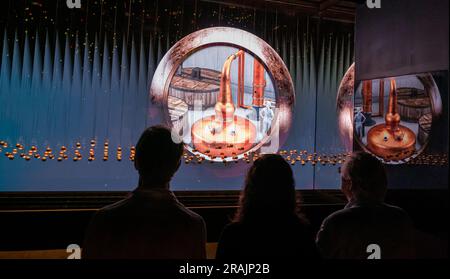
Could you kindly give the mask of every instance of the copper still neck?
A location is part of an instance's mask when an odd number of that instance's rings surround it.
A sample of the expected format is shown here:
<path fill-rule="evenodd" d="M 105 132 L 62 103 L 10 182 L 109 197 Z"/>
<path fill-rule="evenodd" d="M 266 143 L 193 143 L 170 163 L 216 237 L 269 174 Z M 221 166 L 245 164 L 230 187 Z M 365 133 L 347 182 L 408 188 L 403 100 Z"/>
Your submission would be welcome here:
<path fill-rule="evenodd" d="M 221 77 L 220 88 L 218 99 L 215 108 L 216 117 L 216 121 L 224 123 L 224 124 L 232 122 L 235 110 L 232 97 L 231 80 L 231 67 L 233 60 L 239 57 L 242 61 L 245 53 L 241 49 L 238 52 L 229 56 L 223 65 Z M 241 77 L 237 80 L 239 81 L 238 86 L 239 91 L 243 89 L 243 77 Z M 238 75 L 243 75 L 243 68 Z M 241 61 L 239 69 L 243 66 Z"/>
<path fill-rule="evenodd" d="M 216 118 L 216 122 L 225 124 L 233 121 L 235 110 L 235 106 L 233 102 L 231 83 L 231 66 L 233 61 L 237 58 L 239 59 L 238 64 L 238 95 L 237 97 L 238 107 L 246 109 L 250 108 L 244 105 L 244 77 L 245 57 L 245 53 L 242 49 L 237 52 L 229 56 L 223 65 L 220 84 L 220 89 L 217 102 L 215 108 Z M 264 66 L 256 59 L 254 59 L 253 82 L 253 101 L 252 103 L 253 107 L 258 108 L 264 107 L 264 95 L 266 84 Z"/>
<path fill-rule="evenodd" d="M 396 83 L 395 79 L 392 78 L 390 81 L 390 89 L 389 98 L 388 111 L 385 117 L 386 127 L 390 131 L 395 133 L 395 132 L 399 131 L 400 117 L 400 116 L 397 111 L 397 96 Z"/>

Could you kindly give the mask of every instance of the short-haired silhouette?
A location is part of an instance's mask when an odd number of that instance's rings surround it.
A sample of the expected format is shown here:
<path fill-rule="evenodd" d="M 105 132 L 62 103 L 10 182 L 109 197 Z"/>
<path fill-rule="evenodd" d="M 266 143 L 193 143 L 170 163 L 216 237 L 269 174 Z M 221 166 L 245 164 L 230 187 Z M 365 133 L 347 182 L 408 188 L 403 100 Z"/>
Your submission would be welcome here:
<path fill-rule="evenodd" d="M 205 258 L 206 229 L 203 219 L 198 215 L 184 207 L 170 190 L 170 180 L 180 166 L 183 149 L 183 143 L 175 143 L 172 139 L 171 130 L 161 126 L 154 126 L 144 131 L 136 146 L 135 167 L 139 174 L 139 186 L 129 197 L 117 203 L 99 210 L 93 218 L 86 234 L 83 250 L 83 258 L 138 259 L 200 259 Z"/>
<path fill-rule="evenodd" d="M 343 164 L 341 171 L 341 188 L 347 199 L 348 203 L 345 208 L 332 214 L 323 221 L 321 228 L 317 235 L 316 241 L 321 255 L 326 258 L 363 259 L 373 255 L 373 250 L 367 248 L 370 244 L 379 247 L 379 256 L 386 259 L 391 258 L 409 258 L 414 257 L 414 247 L 413 243 L 414 231 L 411 220 L 405 211 L 400 208 L 383 203 L 387 187 L 387 179 L 384 166 L 380 161 L 368 153 L 356 152 Z"/>
<path fill-rule="evenodd" d="M 313 235 L 310 231 L 306 220 L 299 215 L 299 198 L 296 192 L 292 169 L 288 163 L 279 155 L 268 154 L 262 156 L 254 162 L 247 174 L 244 188 L 241 194 L 240 205 L 233 222 L 225 227 L 218 244 L 217 259 L 254 258 L 289 257 L 308 258 L 314 258 L 318 256 L 315 245 Z"/>
<path fill-rule="evenodd" d="M 137 143 L 136 148 L 136 152 L 134 164 L 137 171 L 139 172 L 140 178 L 148 178 L 149 182 L 144 185 L 139 185 L 145 187 L 165 187 L 179 167 L 184 148 L 183 142 L 174 143 L 170 130 L 162 126 L 154 126 L 144 131 Z"/>

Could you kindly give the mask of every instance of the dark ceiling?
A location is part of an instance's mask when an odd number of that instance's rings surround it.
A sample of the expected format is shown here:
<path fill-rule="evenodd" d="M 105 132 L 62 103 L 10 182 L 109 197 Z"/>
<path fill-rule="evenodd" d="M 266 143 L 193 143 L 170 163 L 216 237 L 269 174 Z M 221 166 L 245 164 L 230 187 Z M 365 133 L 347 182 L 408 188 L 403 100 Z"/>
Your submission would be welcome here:
<path fill-rule="evenodd" d="M 228 5 L 257 8 L 255 9 L 275 9 L 281 12 L 289 14 L 302 14 L 325 19 L 349 22 L 354 22 L 356 5 L 361 0 L 348 0 L 344 1 L 334 0 L 201 0 L 199 1 L 207 2 L 222 3 Z"/>

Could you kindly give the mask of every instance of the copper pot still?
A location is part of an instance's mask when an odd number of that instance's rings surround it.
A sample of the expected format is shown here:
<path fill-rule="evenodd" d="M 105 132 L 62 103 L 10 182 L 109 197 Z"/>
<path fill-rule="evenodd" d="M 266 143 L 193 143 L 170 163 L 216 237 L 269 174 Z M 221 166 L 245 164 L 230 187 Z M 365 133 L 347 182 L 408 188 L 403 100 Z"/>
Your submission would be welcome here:
<path fill-rule="evenodd" d="M 341 140 L 348 152 L 360 148 L 364 151 L 372 153 L 385 163 L 390 164 L 402 164 L 424 152 L 428 144 L 428 141 L 420 140 L 420 126 L 419 129 L 419 137 L 409 128 L 401 124 L 402 120 L 399 113 L 398 104 L 398 93 L 397 84 L 395 78 L 386 78 L 390 85 L 387 113 L 384 115 L 384 85 L 385 79 L 379 79 L 379 102 L 378 115 L 384 116 L 384 121 L 372 127 L 367 126 L 367 144 L 364 144 L 354 131 L 354 105 L 355 83 L 355 64 L 352 64 L 342 79 L 337 95 L 336 103 L 338 128 Z M 422 84 L 425 91 L 430 100 L 431 112 L 429 115 L 430 120 L 430 124 L 441 116 L 442 112 L 442 103 L 439 90 L 433 78 L 432 74 L 428 73 L 416 74 L 417 79 Z M 363 104 L 363 112 L 371 111 L 372 95 L 372 89 L 368 82 L 362 82 Z M 355 142 L 359 148 L 354 146 Z"/>
<path fill-rule="evenodd" d="M 379 124 L 370 129 L 367 136 L 367 147 L 373 154 L 386 160 L 402 160 L 413 155 L 416 150 L 415 146 L 416 144 L 416 135 L 412 130 L 400 124 L 401 119 L 397 109 L 397 93 L 396 82 L 394 78 L 391 78 L 390 85 L 389 102 L 388 111 L 385 117 L 385 123 Z"/>
<path fill-rule="evenodd" d="M 193 153 L 200 153 L 206 155 L 208 160 L 220 160 L 224 157 L 234 158 L 253 152 L 257 152 L 272 142 L 275 137 L 280 148 L 287 138 L 292 125 L 295 96 L 293 83 L 288 70 L 281 58 L 273 48 L 261 39 L 250 33 L 239 29 L 226 27 L 214 27 L 197 31 L 181 39 L 167 52 L 160 62 L 155 72 L 150 89 L 151 105 L 148 112 L 160 109 L 160 119 L 171 128 L 172 124 L 167 105 L 170 83 L 177 70 L 184 60 L 197 51 L 213 46 L 229 46 L 239 50 L 231 55 L 224 61 L 220 77 L 220 89 L 218 93 L 213 115 L 206 116 L 193 123 L 189 130 L 192 142 L 185 145 L 187 150 Z M 257 111 L 264 106 L 266 83 L 266 72 L 271 79 L 275 96 L 275 113 L 271 131 L 268 135 L 255 141 L 256 134 L 256 127 L 251 121 L 235 113 L 237 107 L 247 109 L 252 107 Z M 249 53 L 254 59 L 252 101 L 247 107 L 244 103 L 244 77 L 245 57 Z M 232 92 L 230 82 L 230 68 L 233 63 L 238 63 L 238 84 L 236 92 Z M 237 103 L 233 104 L 233 93 L 237 95 Z M 153 123 L 150 117 L 148 122 Z M 273 152 L 278 152 L 277 148 Z"/>

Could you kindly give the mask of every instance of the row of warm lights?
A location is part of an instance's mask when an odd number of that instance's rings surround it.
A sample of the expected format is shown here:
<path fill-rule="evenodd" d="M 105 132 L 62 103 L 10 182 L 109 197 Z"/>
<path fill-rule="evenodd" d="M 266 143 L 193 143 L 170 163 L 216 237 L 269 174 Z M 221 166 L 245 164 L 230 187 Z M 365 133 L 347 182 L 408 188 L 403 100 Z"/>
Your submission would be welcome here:
<path fill-rule="evenodd" d="M 446 154 L 427 154 L 423 155 L 420 155 L 413 159 L 408 161 L 407 164 L 414 165 L 426 165 L 443 166 L 447 166 L 448 164 L 448 155 Z"/>
<path fill-rule="evenodd" d="M 199 151 L 194 148 L 191 153 L 195 155 L 190 155 L 189 156 L 187 152 L 184 153 L 183 158 L 185 159 L 185 163 L 187 164 L 191 163 L 196 158 L 196 162 L 200 164 L 208 158 L 212 161 L 209 162 L 212 163 L 219 158 L 221 159 L 224 164 L 231 162 L 230 161 L 226 159 L 232 159 L 233 162 L 239 162 L 239 157 L 238 159 L 237 153 L 232 153 L 232 156 L 229 157 L 222 154 L 220 157 L 214 156 L 209 156 L 210 152 L 210 150 L 206 150 L 205 153 L 207 155 L 200 154 L 197 152 Z M 249 163 L 250 161 L 249 154 L 244 152 L 242 161 L 243 160 Z M 229 148 L 233 148 L 233 145 L 230 145 Z M 241 150 L 243 149 L 238 149 Z"/>
<path fill-rule="evenodd" d="M 310 154 L 305 150 L 302 151 L 294 150 L 287 151 L 283 150 L 278 153 L 286 158 L 285 159 L 293 165 L 294 165 L 298 162 L 304 165 L 307 163 L 314 165 L 321 162 L 324 165 L 328 163 L 335 165 L 343 162 L 348 154 L 326 155 L 318 156 L 316 153 Z M 56 157 L 53 151 L 50 147 L 46 147 L 44 154 L 39 154 L 37 146 L 32 146 L 27 152 L 22 144 L 16 144 L 16 147 L 10 152 L 6 152 L 5 156 L 12 160 L 16 159 L 17 153 L 22 158 L 28 161 L 34 158 L 43 161 L 58 159 L 56 160 L 59 162 L 69 159 L 68 148 L 62 145 Z M 186 165 L 193 162 L 195 163 L 202 164 L 207 158 L 211 159 L 209 163 L 214 163 L 218 157 L 209 156 L 197 153 L 199 152 L 194 149 L 190 155 L 186 151 L 183 155 Z M 241 160 L 247 163 L 254 161 L 259 157 L 259 153 L 244 153 L 241 159 L 235 154 L 231 157 L 221 156 L 220 158 L 223 163 L 238 162 Z M 73 162 L 81 161 L 83 159 L 81 142 L 77 142 L 74 147 L 74 153 Z M 91 140 L 90 143 L 88 162 L 96 161 L 95 148 L 97 144 L 96 140 Z M 109 161 L 109 142 L 105 141 L 103 147 L 103 161 Z M 116 150 L 116 161 L 122 161 L 123 157 L 123 149 L 119 146 Z M 136 153 L 136 149 L 133 145 L 130 149 L 129 161 L 134 161 Z M 4 141 L 0 141 L 0 153 L 3 148 L 8 148 L 8 144 Z"/>
<path fill-rule="evenodd" d="M 337 165 L 342 164 L 351 153 L 333 154 L 326 155 L 326 154 L 309 153 L 305 150 L 295 150 L 283 150 L 278 152 L 292 165 L 299 164 L 303 165 L 310 164 L 314 166 L 318 164 L 324 165 Z M 23 145 L 18 143 L 10 152 L 4 152 L 5 156 L 11 160 L 14 160 L 18 154 L 24 160 L 29 161 L 33 158 L 44 162 L 48 160 L 52 160 L 56 159 L 59 162 L 69 159 L 67 147 L 61 146 L 57 157 L 49 146 L 46 148 L 43 154 L 39 154 L 37 146 L 32 146 L 27 152 Z M 442 155 L 436 154 L 434 155 L 421 155 L 406 162 L 407 164 L 418 165 L 448 165 L 448 159 L 446 154 Z M 213 163 L 219 158 L 211 156 L 200 154 L 194 149 L 191 154 L 184 152 L 183 157 L 186 164 L 194 163 L 201 164 L 207 159 L 212 159 L 208 162 Z M 242 160 L 247 163 L 254 161 L 259 157 L 258 153 L 244 153 L 241 159 L 234 153 L 231 157 L 221 156 L 221 161 L 225 164 L 233 162 L 237 163 Z M 73 161 L 76 162 L 83 159 L 81 142 L 76 142 L 74 149 L 74 154 Z M 95 161 L 95 148 L 97 144 L 96 140 L 91 140 L 90 143 L 88 161 Z M 105 141 L 103 147 L 103 161 L 109 161 L 109 142 Z M 116 150 L 116 161 L 122 161 L 123 157 L 123 149 L 119 146 Z M 136 151 L 136 147 L 130 147 L 129 160 L 134 162 Z M 0 152 L 9 147 L 8 143 L 4 141 L 0 141 Z"/>
<path fill-rule="evenodd" d="M 279 154 L 285 158 L 291 165 L 295 165 L 298 162 L 303 166 L 309 163 L 314 166 L 319 163 L 323 165 L 332 164 L 330 165 L 342 164 L 345 160 L 346 157 L 350 156 L 351 153 L 336 154 L 330 155 L 319 155 L 316 153 L 309 153 L 305 150 L 301 151 L 293 149 L 295 150 L 285 150 L 279 151 Z M 257 153 L 244 153 L 242 159 L 239 159 L 235 154 L 231 157 L 232 161 L 228 161 L 229 157 L 222 156 L 220 158 L 224 164 L 232 162 L 238 163 L 241 160 L 247 163 L 249 163 L 258 159 L 260 155 Z M 206 157 L 205 157 L 200 154 L 195 154 L 198 151 L 194 149 L 192 151 L 194 155 L 189 155 L 186 151 L 183 156 L 183 157 L 186 164 L 194 163 L 201 164 L 205 161 Z M 213 156 L 208 158 L 211 158 L 210 164 L 214 163 L 217 158 Z"/>
<path fill-rule="evenodd" d="M 335 165 L 344 163 L 347 157 L 351 156 L 351 153 L 331 154 L 330 155 L 324 154 L 320 155 L 316 153 L 309 153 L 305 150 L 301 151 L 294 150 L 290 150 L 289 152 L 285 151 L 280 155 L 284 155 L 286 160 L 292 165 L 295 165 L 298 161 L 303 167 L 307 162 L 314 166 L 317 164 L 320 164 L 324 166 L 328 164 Z"/>
<path fill-rule="evenodd" d="M 55 159 L 59 162 L 69 159 L 68 150 L 67 146 L 61 146 L 57 157 L 53 152 L 53 150 L 49 147 L 46 148 L 43 154 L 40 154 L 37 147 L 33 145 L 27 152 L 23 145 L 18 143 L 10 152 L 4 152 L 5 156 L 11 160 L 14 160 L 18 156 L 24 160 L 29 161 L 34 158 L 40 160 L 44 162 L 48 160 L 53 160 Z M 82 146 L 80 142 L 76 142 L 74 149 L 74 154 L 73 161 L 75 162 L 80 161 L 84 158 L 81 152 Z M 96 159 L 95 154 L 96 141 L 92 140 L 90 143 L 88 161 L 92 162 Z M 109 161 L 109 142 L 104 143 L 103 161 Z M 136 150 L 134 146 L 130 147 L 130 153 L 129 160 L 134 161 Z M 116 159 L 121 162 L 122 159 L 122 148 L 118 146 L 117 151 Z M 0 152 L 9 147 L 9 144 L 5 141 L 0 141 Z"/>
<path fill-rule="evenodd" d="M 214 156 L 208 156 L 210 153 L 209 149 L 205 151 L 206 156 L 198 153 L 198 150 L 194 149 L 193 148 L 192 153 L 195 155 L 189 155 L 186 151 L 183 155 L 184 160 L 185 158 L 185 163 L 188 164 L 195 160 L 196 160 L 196 163 L 200 164 L 208 158 L 210 159 L 210 163 L 214 163 L 218 158 L 225 164 L 232 162 L 238 163 L 240 160 L 237 154 L 232 152 L 232 156 L 228 157 L 229 156 L 221 155 L 220 157 Z M 251 159 L 253 157 L 253 161 L 257 159 L 259 154 L 255 153 L 244 153 L 243 156 L 242 160 L 245 162 L 250 163 Z M 234 147 L 231 144 L 230 148 Z M 231 161 L 227 160 L 231 158 Z"/>

